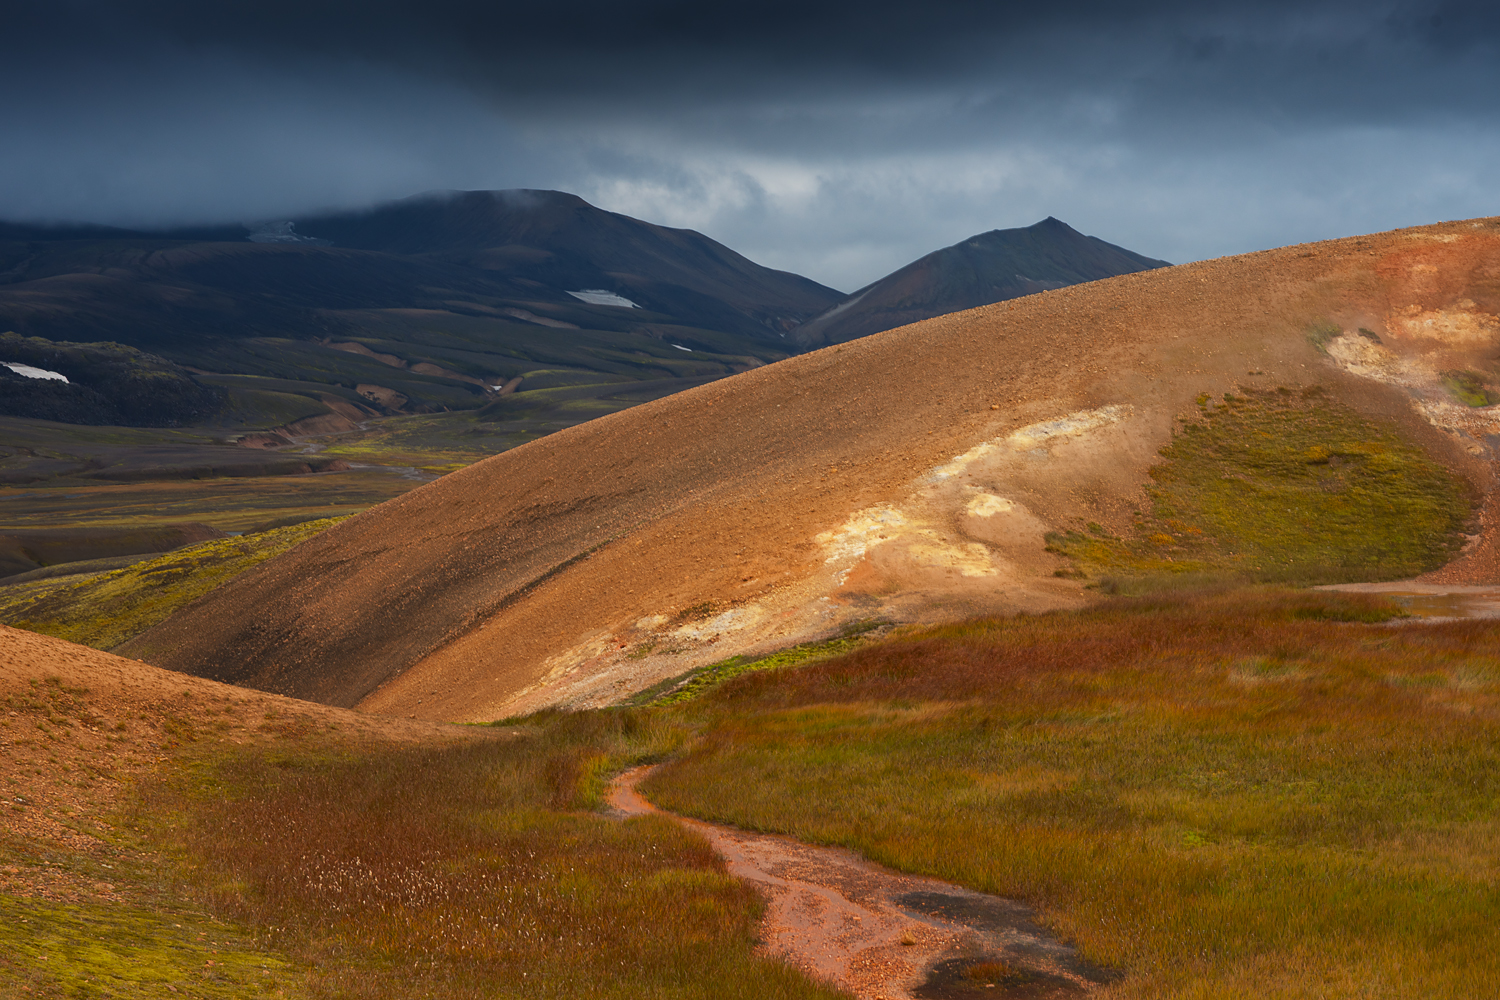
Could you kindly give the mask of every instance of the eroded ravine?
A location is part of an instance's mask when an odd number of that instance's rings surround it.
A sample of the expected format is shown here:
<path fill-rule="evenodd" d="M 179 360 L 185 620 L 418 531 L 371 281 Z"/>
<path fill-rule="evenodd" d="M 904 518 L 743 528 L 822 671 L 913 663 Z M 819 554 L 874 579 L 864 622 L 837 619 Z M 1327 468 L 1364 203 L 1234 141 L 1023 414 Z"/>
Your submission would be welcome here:
<path fill-rule="evenodd" d="M 1073 948 L 1037 924 L 1032 910 L 1016 902 L 885 869 L 844 850 L 809 845 L 785 837 L 748 832 L 659 811 L 640 794 L 637 785 L 652 769 L 644 766 L 622 773 L 612 784 L 606 799 L 614 814 L 625 818 L 659 812 L 702 834 L 726 860 L 729 873 L 758 887 L 768 902 L 760 933 L 764 951 L 866 1000 L 975 997 L 1056 998 L 1082 996 L 1096 986 L 1117 978 L 1117 973 L 1086 963 Z"/>

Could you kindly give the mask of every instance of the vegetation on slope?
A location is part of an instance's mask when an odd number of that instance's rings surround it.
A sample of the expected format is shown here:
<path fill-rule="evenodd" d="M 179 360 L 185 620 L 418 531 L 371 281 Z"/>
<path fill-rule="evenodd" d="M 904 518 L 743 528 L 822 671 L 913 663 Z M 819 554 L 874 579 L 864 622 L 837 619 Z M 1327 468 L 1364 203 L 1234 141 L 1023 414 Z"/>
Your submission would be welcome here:
<path fill-rule="evenodd" d="M 0 825 L 0 997 L 483 997 L 824 998 L 836 995 L 783 965 L 755 956 L 756 896 L 729 877 L 702 839 L 659 817 L 620 822 L 589 812 L 611 763 L 653 759 L 679 745 L 684 733 L 667 719 L 636 713 L 553 714 L 507 730 L 431 727 L 363 717 L 148 672 L 143 687 L 92 693 L 57 680 L 12 684 L 0 694 L 0 786 L 24 836 Z"/>
<path fill-rule="evenodd" d="M 84 577 L 62 577 L 0 588 L 0 622 L 101 649 L 113 649 L 228 580 L 333 525 L 338 518 L 329 518 L 183 547 L 156 558 L 119 569 Z"/>
<path fill-rule="evenodd" d="M 610 773 L 640 761 L 667 760 L 644 790 L 658 805 L 715 820 L 846 846 L 893 866 L 1029 902 L 1093 961 L 1124 972 L 1111 997 L 1465 997 L 1500 994 L 1500 903 L 1493 861 L 1500 853 L 1500 629 L 1491 621 L 1413 623 L 1366 596 L 1244 590 L 1190 598 L 1122 601 L 1106 609 L 927 628 L 784 669 L 753 670 L 669 706 L 538 715 L 454 747 L 355 746 L 333 730 L 268 715 L 250 746 L 214 742 L 213 714 L 199 727 L 166 720 L 158 737 L 171 760 L 115 829 L 156 851 L 172 874 L 150 882 L 107 875 L 126 898 L 114 917 L 32 901 L 5 905 L 37 926 L 6 924 L 3 975 L 61 996 L 107 966 L 122 996 L 146 974 L 123 960 L 135 942 L 166 955 L 185 930 L 228 948 L 223 983 L 245 983 L 259 961 L 291 996 L 832 997 L 832 993 L 781 965 L 753 957 L 757 903 L 695 836 L 656 816 L 620 822 L 593 813 Z M 37 708 L 38 739 L 68 742 L 68 699 Z M 150 906 L 171 904 L 184 917 L 141 923 Z M 98 949 L 51 945 L 98 933 Z M 245 719 L 225 716 L 226 731 L 246 740 Z"/>
<path fill-rule="evenodd" d="M 189 995 L 207 1000 L 302 996 L 300 969 L 244 939 L 243 930 L 188 912 L 164 912 L 151 906 L 66 904 L 0 895 L 0 981 L 8 979 L 21 989 L 2 995 L 47 998 L 78 997 L 157 998 L 190 989 Z M 119 883 L 119 872 L 113 867 L 98 872 Z"/>
<path fill-rule="evenodd" d="M 1493 622 L 1369 625 L 1392 614 L 1371 602 L 1343 596 L 1251 592 L 936 628 L 789 671 L 749 674 L 686 706 L 701 736 L 644 786 L 656 804 L 700 817 L 852 848 L 886 864 L 1034 903 L 1095 962 L 1126 970 L 1116 997 L 1464 997 L 1500 994 L 1500 903 L 1493 866 L 1500 849 L 1500 630 Z"/>
<path fill-rule="evenodd" d="M 135 822 L 184 851 L 199 899 L 239 925 L 258 928 L 261 944 L 319 971 L 310 979 L 317 992 L 345 997 L 627 997 L 830 998 L 836 996 L 785 966 L 753 955 L 760 903 L 751 888 L 734 881 L 704 841 L 665 818 L 649 817 L 622 823 L 584 812 L 600 766 L 612 760 L 650 758 L 676 742 L 680 735 L 627 712 L 549 717 L 515 737 L 446 748 L 394 748 L 354 755 L 307 739 L 266 752 L 203 757 L 148 791 Z"/>
<path fill-rule="evenodd" d="M 1473 509 L 1464 483 L 1390 428 L 1366 419 L 1318 391 L 1296 395 L 1286 390 L 1226 397 L 1219 406 L 1200 396 L 1200 419 L 1187 423 L 1161 454 L 1164 462 L 1150 470 L 1150 511 L 1139 514 L 1133 538 L 1114 538 L 1100 527 L 1050 534 L 1049 548 L 1074 560 L 1076 575 L 1102 583 L 1108 589 L 1137 589 L 1173 579 L 1316 583 L 1398 579 L 1437 568 L 1455 556 Z"/>
<path fill-rule="evenodd" d="M 183 894 L 181 865 L 118 810 L 138 778 L 195 741 L 234 734 L 234 739 L 280 739 L 278 734 L 254 731 L 261 716 L 246 718 L 244 698 L 193 699 L 167 685 L 168 699 L 134 699 L 128 707 L 54 678 L 35 678 L 0 692 L 0 785 L 5 821 L 0 823 L 0 996 L 11 998 L 157 998 L 179 996 L 208 998 L 305 997 L 306 971 L 287 958 L 257 944 L 253 930 L 211 916 Z"/>

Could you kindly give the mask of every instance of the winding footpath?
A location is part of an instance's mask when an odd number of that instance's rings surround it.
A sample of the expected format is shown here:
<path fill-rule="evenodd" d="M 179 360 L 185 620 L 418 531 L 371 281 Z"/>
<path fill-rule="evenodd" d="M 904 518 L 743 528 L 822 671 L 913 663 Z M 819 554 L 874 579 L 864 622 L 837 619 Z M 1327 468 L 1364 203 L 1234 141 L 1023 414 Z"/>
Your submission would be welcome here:
<path fill-rule="evenodd" d="M 726 861 L 729 873 L 756 886 L 768 902 L 761 930 L 762 950 L 864 1000 L 933 1000 L 964 997 L 1055 998 L 1083 996 L 1095 986 L 1118 979 L 1118 974 L 1086 963 L 1073 948 L 1036 923 L 1034 911 L 1018 903 L 935 880 L 896 873 L 841 849 L 812 846 L 785 837 L 752 833 L 663 812 L 649 803 L 636 787 L 652 770 L 645 766 L 625 772 L 613 781 L 607 800 L 615 815 L 624 818 L 660 813 L 703 835 Z"/>

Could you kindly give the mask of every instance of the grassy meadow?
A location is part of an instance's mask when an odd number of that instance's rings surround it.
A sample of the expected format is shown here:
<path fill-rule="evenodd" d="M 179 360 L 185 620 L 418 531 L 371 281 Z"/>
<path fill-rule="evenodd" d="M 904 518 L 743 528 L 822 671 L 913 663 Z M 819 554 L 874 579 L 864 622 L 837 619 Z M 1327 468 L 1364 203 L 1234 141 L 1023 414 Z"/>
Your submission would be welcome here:
<path fill-rule="evenodd" d="M 656 759 L 679 745 L 685 733 L 661 714 L 612 712 L 543 716 L 521 726 L 467 731 L 428 744 L 355 742 L 331 727 L 269 712 L 263 721 L 226 714 L 222 723 L 210 705 L 208 718 L 192 722 L 174 710 L 162 722 L 163 763 L 110 817 L 103 847 L 0 837 L 0 879 L 39 872 L 53 889 L 67 872 L 88 897 L 107 878 L 110 899 L 94 901 L 0 892 L 0 997 L 50 997 L 563 998 L 828 998 L 840 995 L 754 952 L 761 902 L 752 890 L 727 876 L 722 863 L 702 839 L 660 816 L 620 822 L 597 812 L 604 779 L 619 762 Z M 98 723 L 84 708 L 87 692 L 77 691 L 57 704 L 31 695 L 6 703 L 43 721 L 51 743 L 67 740 L 70 725 Z M 151 739 L 152 724 L 130 718 L 123 740 Z"/>
<path fill-rule="evenodd" d="M 848 847 L 893 867 L 1028 901 L 1091 959 L 1127 973 L 1110 997 L 1466 997 L 1500 995 L 1500 629 L 1482 621 L 1439 624 L 1382 623 L 1392 613 L 1368 600 L 1281 591 L 1239 592 L 929 629 L 789 671 L 749 673 L 677 708 L 697 737 L 643 787 L 659 806 L 713 820 Z"/>
<path fill-rule="evenodd" d="M 833 997 L 803 976 L 752 954 L 760 903 L 751 890 L 726 876 L 722 864 L 703 841 L 662 817 L 620 823 L 592 812 L 591 778 L 607 760 L 653 757 L 681 737 L 669 727 L 628 713 L 551 717 L 510 737 L 445 748 L 395 748 L 355 756 L 303 744 L 267 754 L 199 759 L 145 792 L 135 819 L 179 847 L 200 897 L 217 914 L 257 931 L 260 942 L 315 972 L 308 988 L 341 997 Z"/>
<path fill-rule="evenodd" d="M 1412 622 L 1372 597 L 1244 588 L 1192 597 L 1123 598 L 1104 608 L 900 631 L 886 638 L 853 637 L 693 679 L 638 707 L 527 716 L 446 745 L 351 745 L 332 731 L 268 718 L 259 728 L 275 739 L 239 746 L 175 723 L 162 765 L 110 822 L 159 873 L 137 887 L 114 909 L 7 899 L 6 938 L 0 976 L 33 988 L 13 996 L 150 996 L 150 955 L 182 958 L 192 942 L 223 944 L 215 995 L 259 995 L 263 981 L 289 997 L 831 997 L 838 994 L 754 953 L 759 904 L 697 837 L 659 816 L 619 821 L 599 813 L 609 776 L 638 762 L 664 762 L 643 789 L 662 808 L 852 849 L 891 866 L 1026 901 L 1091 960 L 1124 973 L 1098 995 L 1113 998 L 1471 997 L 1500 994 L 1500 626 L 1484 621 Z M 67 736 L 57 709 L 46 708 L 51 741 Z M 108 972 L 111 990 L 74 992 Z"/>

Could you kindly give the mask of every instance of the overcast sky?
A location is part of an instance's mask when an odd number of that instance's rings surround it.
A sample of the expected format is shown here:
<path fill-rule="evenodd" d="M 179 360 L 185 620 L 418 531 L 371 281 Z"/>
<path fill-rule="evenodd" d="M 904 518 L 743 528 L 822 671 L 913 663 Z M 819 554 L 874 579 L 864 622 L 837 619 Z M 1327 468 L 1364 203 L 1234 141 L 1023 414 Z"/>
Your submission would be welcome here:
<path fill-rule="evenodd" d="M 1027 225 L 1051 214 L 1088 233 L 1151 256 L 1181 261 L 1440 220 L 1500 213 L 1500 15 L 1495 4 L 1416 2 L 1059 3 L 623 2 L 474 3 L 461 0 L 0 0 L 0 217 L 141 225 L 270 219 L 442 189 L 553 187 L 648 221 L 697 229 L 755 259 L 850 291 L 929 251 L 985 230 Z"/>

